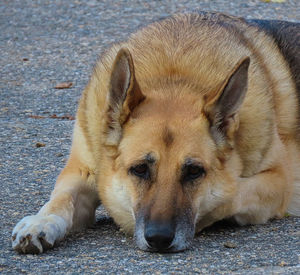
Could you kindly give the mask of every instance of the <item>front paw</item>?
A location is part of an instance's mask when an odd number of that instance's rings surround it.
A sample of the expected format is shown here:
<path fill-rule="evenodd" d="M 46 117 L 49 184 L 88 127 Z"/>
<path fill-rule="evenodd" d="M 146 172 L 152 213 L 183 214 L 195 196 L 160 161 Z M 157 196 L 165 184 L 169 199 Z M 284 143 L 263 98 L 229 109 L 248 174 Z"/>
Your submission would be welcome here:
<path fill-rule="evenodd" d="M 61 240 L 65 235 L 67 231 L 67 224 L 64 219 L 54 214 L 46 216 L 38 215 L 28 216 L 23 218 L 15 227 L 12 233 L 12 248 L 20 253 L 25 253 L 36 254 L 41 253 L 45 250 L 54 246 L 55 242 Z"/>

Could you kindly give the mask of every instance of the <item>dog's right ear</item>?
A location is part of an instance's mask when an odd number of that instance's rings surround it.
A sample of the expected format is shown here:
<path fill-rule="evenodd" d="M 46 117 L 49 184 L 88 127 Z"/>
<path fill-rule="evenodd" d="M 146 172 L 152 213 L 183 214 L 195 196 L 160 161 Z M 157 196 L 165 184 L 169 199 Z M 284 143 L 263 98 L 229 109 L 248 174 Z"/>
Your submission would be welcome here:
<path fill-rule="evenodd" d="M 131 55 L 128 49 L 121 48 L 118 53 L 113 64 L 110 81 L 108 97 L 107 120 L 107 124 L 106 133 L 107 135 L 106 144 L 111 146 L 118 145 L 122 134 L 122 126 L 127 120 L 130 114 L 145 98 L 140 89 L 135 77 L 133 60 Z"/>

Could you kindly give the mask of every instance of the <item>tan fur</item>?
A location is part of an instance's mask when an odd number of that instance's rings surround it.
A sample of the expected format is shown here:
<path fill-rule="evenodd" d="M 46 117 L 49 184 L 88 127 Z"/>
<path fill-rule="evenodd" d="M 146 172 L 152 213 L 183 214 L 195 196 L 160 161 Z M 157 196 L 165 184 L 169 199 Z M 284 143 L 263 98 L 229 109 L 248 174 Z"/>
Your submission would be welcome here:
<path fill-rule="evenodd" d="M 233 216 L 240 224 L 263 223 L 274 217 L 282 217 L 289 208 L 293 214 L 300 215 L 300 175 L 298 171 L 300 161 L 299 141 L 297 137 L 298 102 L 296 96 L 296 89 L 287 64 L 271 38 L 238 18 L 215 14 L 181 14 L 149 26 L 132 35 L 127 41 L 114 46 L 106 52 L 96 66 L 79 104 L 70 159 L 58 179 L 50 200 L 39 213 L 43 215 L 56 214 L 67 221 L 68 229 L 92 222 L 99 197 L 113 218 L 125 231 L 133 233 L 138 211 L 146 211 L 152 220 L 168 220 L 175 216 L 178 209 L 188 209 L 198 231 L 218 220 Z M 210 133 L 209 105 L 215 103 L 230 77 L 245 57 L 251 57 L 246 97 L 237 115 L 232 117 L 227 143 L 218 142 Z M 117 105 L 121 113 L 113 113 L 114 127 L 108 126 L 109 100 L 110 83 L 115 64 L 123 56 L 131 60 L 130 54 L 134 64 L 129 64 L 131 78 L 128 90 L 137 99 L 125 99 L 124 107 Z M 184 187 L 179 183 L 182 160 L 187 156 L 197 159 L 206 169 L 206 176 L 196 185 Z M 140 184 L 128 171 L 130 166 L 150 151 L 156 160 L 152 185 Z M 119 57 L 115 58 L 121 48 L 128 49 Z M 142 93 L 136 96 L 138 90 Z"/>

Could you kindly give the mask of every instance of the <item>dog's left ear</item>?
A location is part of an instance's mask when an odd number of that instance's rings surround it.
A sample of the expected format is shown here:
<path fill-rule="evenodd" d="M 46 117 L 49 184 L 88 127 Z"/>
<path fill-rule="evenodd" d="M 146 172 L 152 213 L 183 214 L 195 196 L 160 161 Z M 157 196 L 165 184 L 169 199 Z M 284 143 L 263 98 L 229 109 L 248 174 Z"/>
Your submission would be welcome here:
<path fill-rule="evenodd" d="M 239 125 L 238 112 L 242 104 L 245 97 L 247 91 L 248 77 L 248 70 L 250 62 L 250 58 L 246 57 L 237 63 L 232 72 L 229 76 L 225 81 L 218 93 L 212 96 L 212 98 L 208 99 L 204 110 L 207 114 L 211 123 L 211 132 L 217 142 L 225 140 L 230 143 L 230 141 L 233 137 L 233 135 L 238 128 Z"/>
<path fill-rule="evenodd" d="M 126 121 L 131 113 L 145 98 L 140 89 L 135 77 L 133 60 L 129 50 L 125 48 L 121 48 L 118 53 L 113 64 L 111 75 L 110 82 L 108 97 L 107 120 L 107 137 L 106 144 L 112 146 L 118 144 L 120 140 L 122 132 L 122 126 Z"/>

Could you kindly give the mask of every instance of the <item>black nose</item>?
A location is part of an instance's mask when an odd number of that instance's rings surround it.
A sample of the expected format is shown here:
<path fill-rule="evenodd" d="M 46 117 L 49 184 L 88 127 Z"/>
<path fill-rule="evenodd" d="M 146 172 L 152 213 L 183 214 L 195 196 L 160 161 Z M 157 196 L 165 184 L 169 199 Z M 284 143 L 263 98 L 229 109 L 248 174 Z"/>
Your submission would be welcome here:
<path fill-rule="evenodd" d="M 150 247 L 156 250 L 161 251 L 167 250 L 170 247 L 175 235 L 174 229 L 172 225 L 173 224 L 167 224 L 156 222 L 148 222 L 145 227 L 145 231 L 144 235 L 147 242 Z"/>

